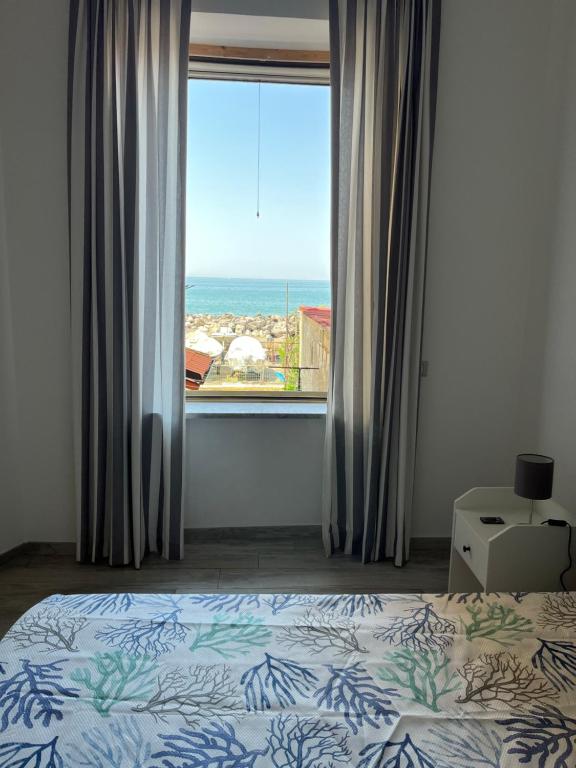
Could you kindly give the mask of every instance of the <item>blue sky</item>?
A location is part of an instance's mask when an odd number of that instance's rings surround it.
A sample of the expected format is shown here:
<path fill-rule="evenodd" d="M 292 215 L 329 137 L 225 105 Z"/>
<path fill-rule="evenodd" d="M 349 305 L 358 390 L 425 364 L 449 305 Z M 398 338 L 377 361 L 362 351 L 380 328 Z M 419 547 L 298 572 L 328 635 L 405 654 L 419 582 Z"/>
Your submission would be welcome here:
<path fill-rule="evenodd" d="M 257 140 L 258 84 L 227 81 L 189 80 L 188 100 L 187 197 L 187 223 L 186 274 L 202 276 L 294 279 L 329 279 L 330 167 L 329 126 L 329 87 L 320 86 L 262 83 L 261 89 L 260 219 L 256 217 L 257 187 Z"/>

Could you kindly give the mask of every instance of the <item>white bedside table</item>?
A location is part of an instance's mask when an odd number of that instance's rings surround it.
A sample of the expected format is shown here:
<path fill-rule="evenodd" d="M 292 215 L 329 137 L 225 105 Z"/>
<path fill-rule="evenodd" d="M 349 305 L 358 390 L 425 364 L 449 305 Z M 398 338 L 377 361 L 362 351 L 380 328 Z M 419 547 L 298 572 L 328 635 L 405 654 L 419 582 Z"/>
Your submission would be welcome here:
<path fill-rule="evenodd" d="M 576 525 L 576 517 L 552 500 L 535 502 L 533 522 L 529 525 L 530 502 L 515 495 L 512 488 L 474 488 L 454 501 L 454 510 L 449 580 L 449 592 L 472 592 L 561 591 L 559 575 L 568 564 L 568 528 L 542 525 L 543 521 L 550 518 L 566 520 L 569 525 Z M 501 516 L 505 524 L 496 525 L 482 524 L 480 516 Z"/>

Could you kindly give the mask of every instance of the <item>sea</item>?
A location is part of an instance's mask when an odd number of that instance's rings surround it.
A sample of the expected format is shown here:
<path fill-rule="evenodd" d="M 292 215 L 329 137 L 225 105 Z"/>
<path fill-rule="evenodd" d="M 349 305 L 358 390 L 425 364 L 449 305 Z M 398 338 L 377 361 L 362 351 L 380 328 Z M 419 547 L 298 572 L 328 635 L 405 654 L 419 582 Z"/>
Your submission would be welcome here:
<path fill-rule="evenodd" d="M 329 281 L 313 280 L 249 279 L 239 278 L 223 278 L 186 276 L 186 313 L 219 315 L 229 313 L 238 316 L 252 316 L 257 314 L 270 315 L 282 315 L 286 313 L 286 299 L 288 295 L 288 312 L 296 311 L 301 305 L 316 306 L 330 306 L 331 296 Z"/>

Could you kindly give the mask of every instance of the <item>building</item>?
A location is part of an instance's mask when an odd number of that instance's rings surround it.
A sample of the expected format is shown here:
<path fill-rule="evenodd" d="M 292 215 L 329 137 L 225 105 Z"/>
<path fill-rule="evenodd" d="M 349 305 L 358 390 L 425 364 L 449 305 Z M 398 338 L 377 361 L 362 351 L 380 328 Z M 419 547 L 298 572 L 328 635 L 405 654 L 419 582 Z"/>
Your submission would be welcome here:
<path fill-rule="evenodd" d="M 208 354 L 187 348 L 185 349 L 186 356 L 185 361 L 186 371 L 185 375 L 186 381 L 186 391 L 192 391 L 198 390 L 205 380 L 209 372 L 213 362 L 213 358 Z"/>
<path fill-rule="evenodd" d="M 301 306 L 299 310 L 300 338 L 299 358 L 300 376 L 300 390 L 308 392 L 327 392 L 330 353 L 331 319 L 331 309 L 326 307 L 319 307 Z"/>

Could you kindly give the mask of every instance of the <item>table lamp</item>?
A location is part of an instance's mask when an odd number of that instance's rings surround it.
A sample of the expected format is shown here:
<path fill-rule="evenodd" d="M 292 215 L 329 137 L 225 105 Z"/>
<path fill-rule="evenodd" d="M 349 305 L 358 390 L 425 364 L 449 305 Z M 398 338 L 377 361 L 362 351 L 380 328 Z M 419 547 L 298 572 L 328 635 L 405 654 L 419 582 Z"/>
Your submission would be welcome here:
<path fill-rule="evenodd" d="M 532 524 L 535 500 L 545 500 L 551 498 L 553 482 L 554 460 L 550 457 L 537 454 L 526 453 L 517 455 L 514 490 L 515 494 L 531 501 L 529 524 Z"/>

